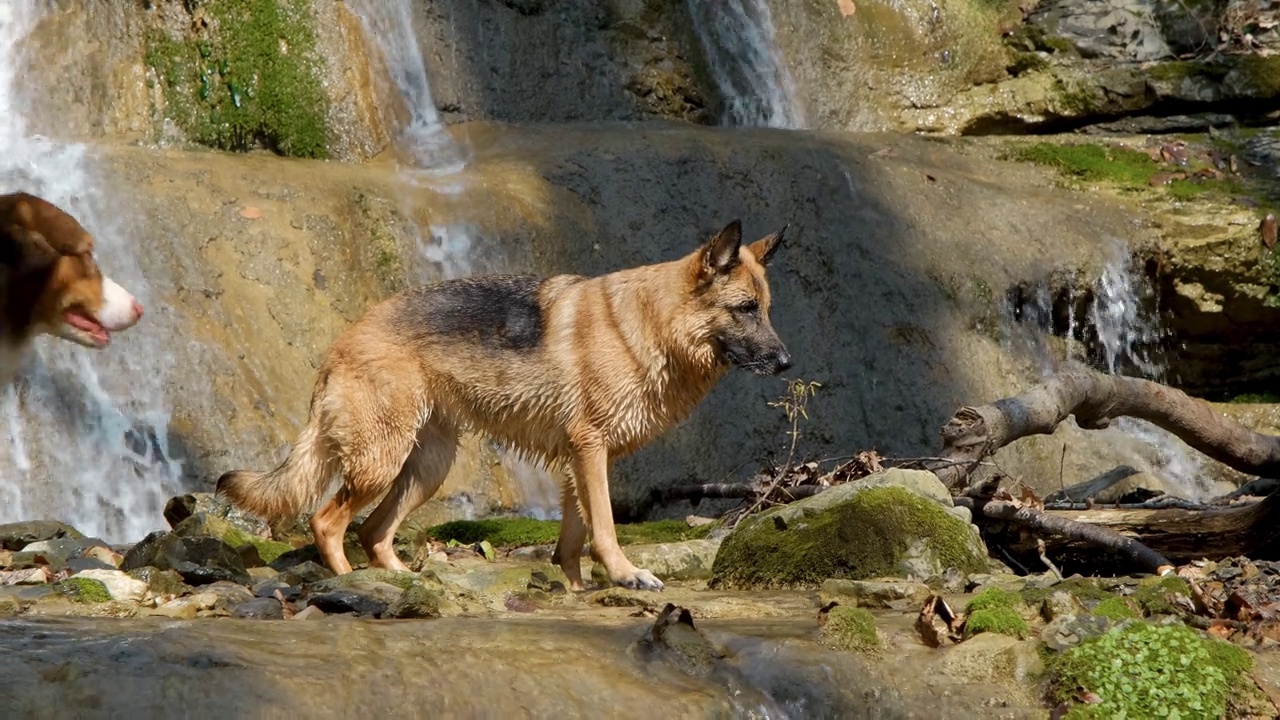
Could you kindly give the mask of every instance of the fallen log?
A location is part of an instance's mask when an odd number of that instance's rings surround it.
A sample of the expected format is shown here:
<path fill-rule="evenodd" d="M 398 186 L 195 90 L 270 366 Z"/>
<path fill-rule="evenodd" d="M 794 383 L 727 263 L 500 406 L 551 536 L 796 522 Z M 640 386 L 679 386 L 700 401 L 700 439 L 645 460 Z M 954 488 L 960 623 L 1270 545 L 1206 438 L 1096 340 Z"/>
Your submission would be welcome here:
<path fill-rule="evenodd" d="M 1045 512 L 1046 516 L 1099 528 L 1137 540 L 1179 565 L 1197 559 L 1215 560 L 1242 555 L 1261 560 L 1280 560 L 1280 536 L 1276 529 L 1280 524 L 1280 494 L 1272 494 L 1258 502 L 1227 507 L 1211 507 L 1200 511 L 1180 508 L 1140 509 L 1051 510 Z M 1077 540 L 1066 535 L 1045 538 L 1050 552 L 1061 551 Z"/>
<path fill-rule="evenodd" d="M 1028 505 L 1004 500 L 989 500 L 961 497 L 956 499 L 956 504 L 968 507 L 975 513 L 991 519 L 1014 522 L 1033 532 L 1031 547 L 1041 558 L 1054 547 L 1047 539 L 1042 546 L 1038 541 L 1046 536 L 1064 542 L 1078 542 L 1118 554 L 1146 572 L 1161 575 L 1174 571 L 1173 564 L 1159 552 L 1140 541 L 1109 528 L 1042 511 Z"/>
<path fill-rule="evenodd" d="M 1039 434 L 1051 434 L 1061 422 L 1072 416 L 1082 429 L 1105 429 L 1113 419 L 1124 416 L 1148 421 L 1172 433 L 1200 452 L 1236 470 L 1256 475 L 1280 477 L 1280 438 L 1255 432 L 1213 410 L 1207 403 L 1155 382 L 1142 379 L 1102 374 L 1074 361 L 1042 383 L 1017 396 L 1001 399 L 981 407 L 962 407 L 941 430 L 944 448 L 939 461 L 925 464 L 949 487 L 960 490 L 967 482 L 974 467 L 1001 448 L 1021 438 Z"/>

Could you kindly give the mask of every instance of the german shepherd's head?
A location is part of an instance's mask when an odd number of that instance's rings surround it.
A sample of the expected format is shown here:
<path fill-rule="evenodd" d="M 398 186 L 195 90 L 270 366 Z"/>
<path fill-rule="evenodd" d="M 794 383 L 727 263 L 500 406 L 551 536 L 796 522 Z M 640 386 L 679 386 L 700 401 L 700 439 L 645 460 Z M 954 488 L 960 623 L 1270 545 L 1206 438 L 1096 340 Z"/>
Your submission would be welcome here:
<path fill-rule="evenodd" d="M 792 365 L 791 356 L 771 324 L 769 314 L 771 299 L 765 269 L 778 248 L 786 227 L 747 246 L 742 246 L 741 221 L 734 220 L 708 241 L 693 257 L 694 290 L 692 296 L 700 335 L 710 342 L 718 360 L 747 369 L 758 375 L 777 375 Z"/>

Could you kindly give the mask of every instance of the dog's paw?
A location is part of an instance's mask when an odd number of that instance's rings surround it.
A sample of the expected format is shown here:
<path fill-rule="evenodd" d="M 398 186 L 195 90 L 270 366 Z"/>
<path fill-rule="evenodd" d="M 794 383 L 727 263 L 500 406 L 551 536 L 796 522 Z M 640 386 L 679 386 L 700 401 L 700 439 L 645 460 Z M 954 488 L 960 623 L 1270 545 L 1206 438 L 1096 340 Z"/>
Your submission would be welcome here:
<path fill-rule="evenodd" d="M 664 589 L 664 584 L 652 573 L 645 569 L 634 569 L 632 572 L 624 576 L 612 579 L 614 583 L 627 589 L 661 591 Z"/>

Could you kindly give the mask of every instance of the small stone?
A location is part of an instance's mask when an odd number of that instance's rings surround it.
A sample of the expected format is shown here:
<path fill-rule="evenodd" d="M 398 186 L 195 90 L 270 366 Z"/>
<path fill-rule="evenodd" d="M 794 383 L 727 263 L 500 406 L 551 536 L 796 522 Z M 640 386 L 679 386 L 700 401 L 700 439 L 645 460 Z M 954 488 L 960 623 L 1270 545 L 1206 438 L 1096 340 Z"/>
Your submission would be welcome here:
<path fill-rule="evenodd" d="M 79 578 L 87 578 L 101 582 L 112 599 L 123 602 L 140 602 L 148 595 L 149 588 L 147 583 L 130 577 L 121 571 L 113 569 L 106 570 L 100 569 L 91 569 L 82 571 L 72 576 L 72 579 Z"/>
<path fill-rule="evenodd" d="M 441 616 L 441 601 L 439 595 L 430 589 L 420 585 L 413 585 L 406 590 L 394 601 L 387 608 L 385 616 L 390 618 L 411 619 L 437 618 Z"/>
<path fill-rule="evenodd" d="M 1065 591 L 1054 591 L 1047 596 L 1041 605 L 1040 612 L 1041 617 L 1047 622 L 1069 615 L 1085 615 L 1086 610 L 1075 596 Z"/>
<path fill-rule="evenodd" d="M 1035 640 L 1022 640 L 996 633 L 981 633 L 947 649 L 930 664 L 926 674 L 931 677 L 944 677 L 967 684 L 993 682 L 997 683 L 1013 681 L 1023 683 L 1039 676 L 1044 671 Z"/>
<path fill-rule="evenodd" d="M 119 569 L 123 561 L 123 556 L 109 548 L 101 546 L 91 546 L 83 550 L 82 555 L 82 559 L 93 559 L 110 566 L 113 569 Z"/>
<path fill-rule="evenodd" d="M 822 583 L 819 593 L 820 601 L 825 604 L 834 600 L 864 608 L 897 609 L 918 608 L 932 594 L 932 590 L 923 583 L 891 580 L 869 581 L 859 581 L 839 579 L 828 579 Z"/>
<path fill-rule="evenodd" d="M 258 597 L 237 605 L 232 612 L 232 617 L 246 619 L 271 620 L 284 620 L 284 609 L 278 600 L 268 597 Z"/>
<path fill-rule="evenodd" d="M 1103 635 L 1116 624 L 1108 618 L 1094 615 L 1064 615 L 1047 624 L 1041 632 L 1041 641 L 1052 650 L 1060 652 L 1076 645 L 1085 640 Z"/>
<path fill-rule="evenodd" d="M 277 578 L 283 583 L 290 586 L 314 583 L 335 577 L 334 573 L 327 568 L 314 562 L 305 561 L 281 571 Z"/>
<path fill-rule="evenodd" d="M 23 608 L 17 598 L 5 595 L 0 595 L 0 618 L 9 618 L 17 615 L 21 613 Z"/>
<path fill-rule="evenodd" d="M 148 612 L 148 614 L 176 619 L 189 620 L 197 617 L 201 600 L 196 596 L 186 596 L 169 601 Z"/>
<path fill-rule="evenodd" d="M 308 606 L 294 615 L 292 619 L 295 620 L 311 620 L 324 618 L 326 614 L 321 608 L 314 606 Z"/>
<path fill-rule="evenodd" d="M 99 603 L 110 602 L 112 598 L 104 583 L 96 579 L 81 577 L 72 577 L 60 581 L 54 584 L 55 590 L 72 601 L 86 603 Z"/>
<path fill-rule="evenodd" d="M 184 583 L 181 576 L 173 570 L 162 570 L 153 566 L 145 566 L 127 571 L 128 576 L 148 584 L 150 593 L 154 596 L 181 596 L 192 589 Z"/>
<path fill-rule="evenodd" d="M 247 569 L 250 577 L 254 582 L 275 578 L 280 574 L 277 571 L 269 567 L 252 567 Z"/>
<path fill-rule="evenodd" d="M 73 575 L 86 570 L 103 570 L 116 571 L 117 567 L 94 558 L 81 557 L 68 560 L 64 569 Z"/>
<path fill-rule="evenodd" d="M 102 541 L 93 539 L 82 539 L 67 537 L 62 537 L 28 544 L 23 550 L 24 553 L 35 553 L 35 563 L 47 565 L 54 571 L 62 569 L 69 560 L 82 556 L 85 549 L 96 546 L 106 546 Z"/>
<path fill-rule="evenodd" d="M 308 607 L 317 607 L 328 613 L 353 613 L 357 615 L 367 615 L 380 616 L 387 611 L 389 603 L 383 600 L 365 593 L 353 590 L 336 590 L 313 596 L 307 599 Z"/>
<path fill-rule="evenodd" d="M 48 583 L 52 579 L 48 570 L 43 567 L 34 567 L 25 569 L 0 572 L 0 585 L 35 585 Z"/>
<path fill-rule="evenodd" d="M 166 504 L 163 515 L 172 528 L 194 514 L 203 513 L 226 521 L 239 530 L 251 535 L 265 537 L 269 535 L 271 529 L 267 523 L 246 513 L 235 506 L 224 497 L 211 493 L 193 493 L 171 498 Z"/>

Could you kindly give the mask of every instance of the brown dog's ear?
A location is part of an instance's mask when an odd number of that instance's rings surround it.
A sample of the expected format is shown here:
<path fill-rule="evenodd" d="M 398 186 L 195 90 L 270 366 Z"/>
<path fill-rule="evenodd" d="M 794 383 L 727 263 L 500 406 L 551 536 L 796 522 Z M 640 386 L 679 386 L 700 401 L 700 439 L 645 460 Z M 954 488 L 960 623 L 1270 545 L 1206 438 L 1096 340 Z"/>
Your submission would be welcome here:
<path fill-rule="evenodd" d="M 704 275 L 723 274 L 733 269 L 738 263 L 742 237 L 740 220 L 735 219 L 708 241 L 704 247 L 702 267 Z"/>
<path fill-rule="evenodd" d="M 790 224 L 786 224 L 782 229 L 759 240 L 749 246 L 749 249 L 761 265 L 767 266 L 779 247 L 782 239 Z"/>
<path fill-rule="evenodd" d="M 37 275 L 43 273 L 53 266 L 62 256 L 49 245 L 44 236 L 37 232 L 11 226 L 7 228 L 0 228 L 0 265 L 11 268 L 22 275 Z"/>

